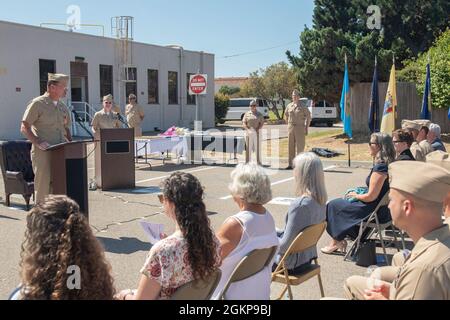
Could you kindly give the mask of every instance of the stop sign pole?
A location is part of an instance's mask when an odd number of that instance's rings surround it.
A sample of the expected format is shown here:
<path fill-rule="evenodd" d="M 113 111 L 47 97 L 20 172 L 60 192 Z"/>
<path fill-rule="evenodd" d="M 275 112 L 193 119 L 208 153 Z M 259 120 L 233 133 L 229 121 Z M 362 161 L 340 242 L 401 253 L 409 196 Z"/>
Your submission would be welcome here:
<path fill-rule="evenodd" d="M 193 75 L 190 77 L 189 90 L 189 94 L 191 95 L 195 95 L 196 97 L 196 110 L 195 121 L 199 122 L 199 96 L 208 94 L 207 93 L 207 74 L 201 74 L 197 73 L 199 74 Z"/>

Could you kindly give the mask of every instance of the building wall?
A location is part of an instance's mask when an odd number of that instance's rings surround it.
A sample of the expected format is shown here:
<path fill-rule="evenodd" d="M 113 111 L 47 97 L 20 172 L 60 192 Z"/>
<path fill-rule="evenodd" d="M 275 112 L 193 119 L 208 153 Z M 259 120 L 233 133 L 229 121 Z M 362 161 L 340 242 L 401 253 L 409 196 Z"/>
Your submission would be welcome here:
<path fill-rule="evenodd" d="M 20 122 L 28 102 L 39 95 L 39 59 L 56 60 L 56 72 L 70 75 L 70 62 L 75 61 L 75 57 L 83 57 L 88 64 L 89 102 L 94 108 L 101 108 L 99 64 L 112 65 L 115 101 L 124 111 L 125 103 L 124 90 L 119 89 L 122 84 L 118 82 L 119 70 L 116 55 L 116 39 L 93 36 L 0 21 L 0 139 L 21 139 Z M 156 127 L 165 129 L 173 125 L 189 126 L 195 117 L 195 106 L 186 106 L 186 72 L 195 73 L 200 70 L 209 76 L 208 94 L 200 99 L 200 115 L 205 127 L 214 127 L 214 55 L 198 52 L 184 51 L 183 74 L 180 74 L 180 50 L 172 48 L 139 43 L 133 43 L 132 63 L 138 69 L 137 92 L 140 105 L 144 107 L 146 115 L 143 125 L 143 131 L 151 131 Z M 147 69 L 155 69 L 159 71 L 159 104 L 148 104 L 148 86 Z M 168 71 L 178 71 L 179 105 L 168 105 Z M 66 102 L 71 100 L 69 89 Z M 203 67 L 199 64 L 203 59 Z M 20 87 L 20 93 L 15 89 Z"/>

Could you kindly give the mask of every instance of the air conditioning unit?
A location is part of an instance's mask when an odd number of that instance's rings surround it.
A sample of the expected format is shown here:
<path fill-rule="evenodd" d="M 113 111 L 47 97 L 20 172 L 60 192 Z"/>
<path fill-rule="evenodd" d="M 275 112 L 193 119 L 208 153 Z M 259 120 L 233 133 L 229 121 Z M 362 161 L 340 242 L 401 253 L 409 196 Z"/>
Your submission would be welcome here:
<path fill-rule="evenodd" d="M 125 76 L 124 80 L 128 82 L 136 82 L 137 80 L 137 68 L 132 66 L 125 66 L 124 68 L 124 72 Z"/>

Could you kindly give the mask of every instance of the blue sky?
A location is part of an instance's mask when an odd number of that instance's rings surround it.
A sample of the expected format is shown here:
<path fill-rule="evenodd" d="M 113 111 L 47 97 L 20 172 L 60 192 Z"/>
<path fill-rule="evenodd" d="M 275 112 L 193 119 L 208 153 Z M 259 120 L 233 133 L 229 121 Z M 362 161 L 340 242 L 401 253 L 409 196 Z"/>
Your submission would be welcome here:
<path fill-rule="evenodd" d="M 70 15 L 65 12 L 70 5 L 78 5 L 81 10 L 81 24 L 101 24 L 105 26 L 106 36 L 111 36 L 110 27 L 110 17 L 122 15 L 130 15 L 135 17 L 135 41 L 163 45 L 178 44 L 189 50 L 202 50 L 216 55 L 216 77 L 227 76 L 245 76 L 258 69 L 280 61 L 287 61 L 285 51 L 290 50 L 298 54 L 299 46 L 299 35 L 305 25 L 312 26 L 313 0 L 199 0 L 195 1 L 183 0 L 131 0 L 119 1 L 56 0 L 20 1 L 1 1 L 0 20 L 36 25 L 45 22 L 65 23 Z M 256 53 L 230 58 L 223 57 L 270 48 L 280 46 L 280 47 Z M 99 34 L 98 29 L 83 29 L 79 32 Z"/>

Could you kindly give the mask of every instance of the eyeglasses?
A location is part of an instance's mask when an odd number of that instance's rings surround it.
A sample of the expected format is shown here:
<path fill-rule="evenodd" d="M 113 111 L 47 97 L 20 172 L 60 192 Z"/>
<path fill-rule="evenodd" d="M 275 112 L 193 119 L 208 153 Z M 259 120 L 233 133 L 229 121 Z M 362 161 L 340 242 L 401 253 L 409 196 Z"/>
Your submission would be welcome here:
<path fill-rule="evenodd" d="M 103 103 L 108 104 L 112 104 L 112 102 L 106 102 L 106 101 Z"/>

